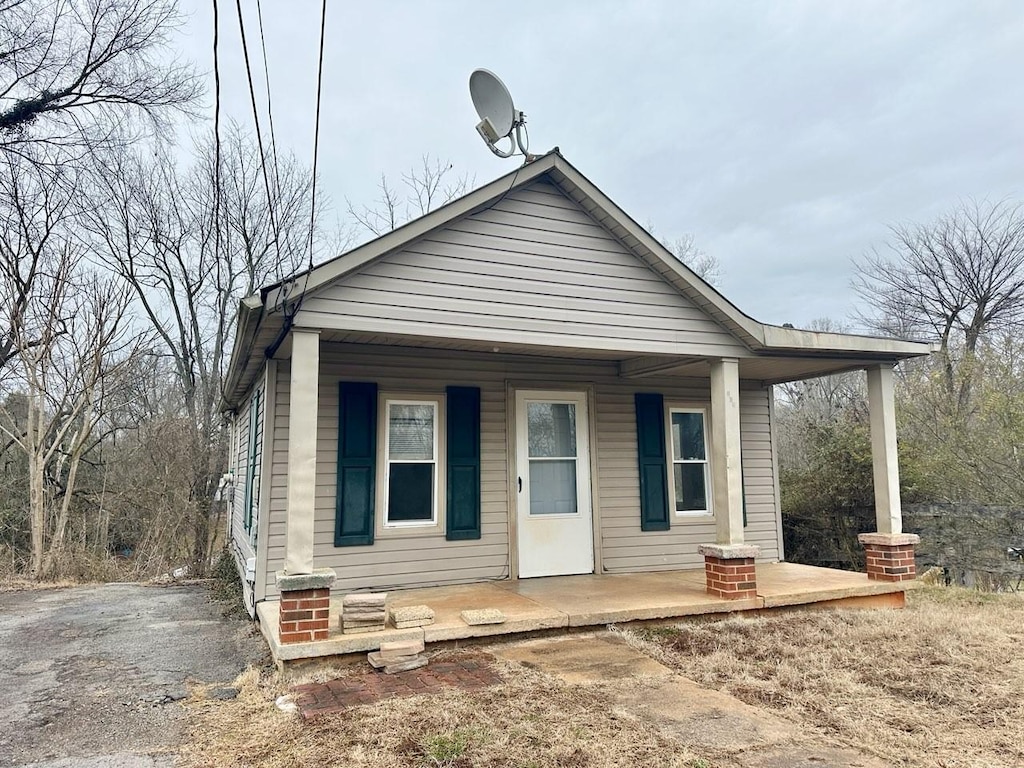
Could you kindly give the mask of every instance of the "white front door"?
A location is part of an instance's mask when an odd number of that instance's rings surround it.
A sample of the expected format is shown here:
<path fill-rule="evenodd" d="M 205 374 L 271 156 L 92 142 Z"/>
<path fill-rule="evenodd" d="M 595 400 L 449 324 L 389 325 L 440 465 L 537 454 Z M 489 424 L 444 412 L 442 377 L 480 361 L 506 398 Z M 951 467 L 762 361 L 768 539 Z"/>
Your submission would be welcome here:
<path fill-rule="evenodd" d="M 586 394 L 582 392 L 516 391 L 516 463 L 518 574 L 519 578 L 593 573 L 594 567 L 589 445 L 589 429 Z"/>

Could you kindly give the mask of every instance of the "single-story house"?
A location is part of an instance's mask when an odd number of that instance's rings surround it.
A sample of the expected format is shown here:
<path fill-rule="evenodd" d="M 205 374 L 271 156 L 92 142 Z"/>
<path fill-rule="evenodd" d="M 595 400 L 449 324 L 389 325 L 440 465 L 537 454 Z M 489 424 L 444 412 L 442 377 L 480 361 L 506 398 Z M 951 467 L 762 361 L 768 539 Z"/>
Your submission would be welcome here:
<path fill-rule="evenodd" d="M 784 560 L 773 417 L 773 385 L 843 371 L 867 371 L 878 531 L 865 537 L 872 578 L 899 580 L 913 575 L 912 536 L 902 534 L 893 395 L 893 365 L 930 352 L 928 344 L 765 325 L 748 317 L 675 257 L 555 150 L 404 226 L 243 300 L 223 399 L 232 425 L 231 463 L 235 479 L 229 537 L 244 576 L 247 605 L 299 595 L 394 589 L 579 574 L 610 574 L 705 568 L 708 593 L 742 599 L 756 590 L 754 564 Z M 281 631 L 282 642 L 320 640 L 328 631 L 318 612 L 315 622 Z"/>

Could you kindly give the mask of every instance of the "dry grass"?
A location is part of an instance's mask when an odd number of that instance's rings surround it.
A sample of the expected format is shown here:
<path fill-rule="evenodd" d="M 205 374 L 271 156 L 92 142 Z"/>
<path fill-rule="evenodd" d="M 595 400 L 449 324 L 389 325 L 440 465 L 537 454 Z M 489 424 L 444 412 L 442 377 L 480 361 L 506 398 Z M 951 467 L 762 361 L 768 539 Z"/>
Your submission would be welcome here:
<path fill-rule="evenodd" d="M 600 686 L 571 686 L 520 666 L 498 662 L 504 684 L 479 692 L 448 690 L 430 695 L 387 700 L 307 723 L 275 709 L 274 699 L 288 688 L 275 675 L 250 669 L 237 683 L 242 693 L 232 702 L 204 701 L 200 690 L 188 701 L 190 736 L 180 762 L 185 766 L 265 766 L 272 768 L 339 765 L 372 768 L 443 766 L 453 768 L 513 766 L 523 768 L 554 766 L 600 768 L 634 765 L 681 768 L 708 764 L 693 753 L 665 738 L 653 727 L 615 709 L 611 696 Z"/>
<path fill-rule="evenodd" d="M 928 588 L 911 592 L 906 610 L 803 612 L 690 623 L 638 633 L 662 661 L 705 686 L 726 691 L 748 703 L 767 707 L 798 723 L 811 726 L 829 738 L 869 751 L 895 765 L 943 768 L 1024 766 L 1024 599 L 1016 595 L 988 595 L 958 589 Z"/>

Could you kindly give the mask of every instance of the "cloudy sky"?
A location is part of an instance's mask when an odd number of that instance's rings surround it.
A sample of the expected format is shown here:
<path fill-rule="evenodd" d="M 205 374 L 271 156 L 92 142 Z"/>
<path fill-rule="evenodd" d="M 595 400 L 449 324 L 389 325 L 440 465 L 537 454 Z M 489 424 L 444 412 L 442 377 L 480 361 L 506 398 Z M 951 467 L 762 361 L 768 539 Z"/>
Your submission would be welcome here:
<path fill-rule="evenodd" d="M 820 316 L 845 321 L 856 306 L 850 283 L 854 258 L 885 243 L 889 224 L 931 220 L 966 199 L 1024 199 L 1024 2 L 819 0 L 815 2 L 563 1 L 495 3 L 330 0 L 327 16 L 319 169 L 321 184 L 340 216 L 348 201 L 371 204 L 381 172 L 396 180 L 427 152 L 482 184 L 513 169 L 516 161 L 493 157 L 473 130 L 477 120 L 466 85 L 472 69 L 483 66 L 499 74 L 528 118 L 532 152 L 555 147 L 634 218 L 668 239 L 687 234 L 722 263 L 721 290 L 743 310 L 763 322 L 805 324 Z M 310 163 L 312 155 L 320 3 L 313 0 L 262 0 L 277 142 Z M 223 109 L 245 125 L 252 122 L 234 3 L 221 3 Z M 176 45 L 202 69 L 211 70 L 211 4 L 205 0 L 180 0 L 189 19 Z M 243 2 L 258 91 L 263 88 L 255 0 Z"/>

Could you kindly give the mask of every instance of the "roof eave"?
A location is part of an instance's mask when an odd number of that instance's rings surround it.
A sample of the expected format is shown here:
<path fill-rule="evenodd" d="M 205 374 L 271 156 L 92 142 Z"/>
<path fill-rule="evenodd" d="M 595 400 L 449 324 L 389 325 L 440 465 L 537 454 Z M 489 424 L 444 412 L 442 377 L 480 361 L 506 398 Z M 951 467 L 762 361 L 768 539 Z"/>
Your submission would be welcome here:
<path fill-rule="evenodd" d="M 221 412 L 234 410 L 238 404 L 235 390 L 237 389 L 242 372 L 251 355 L 260 320 L 265 305 L 260 295 L 251 295 L 240 299 L 237 314 L 235 341 L 224 383 L 220 407 Z"/>

